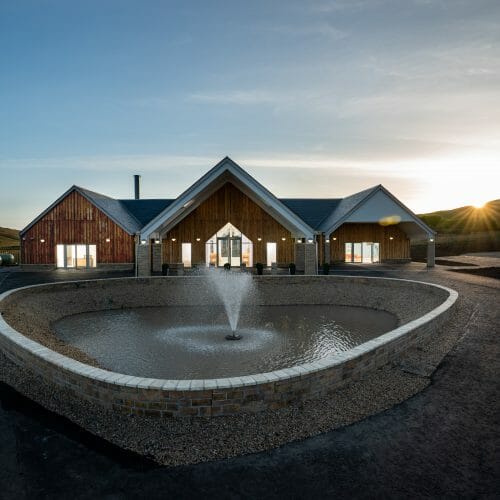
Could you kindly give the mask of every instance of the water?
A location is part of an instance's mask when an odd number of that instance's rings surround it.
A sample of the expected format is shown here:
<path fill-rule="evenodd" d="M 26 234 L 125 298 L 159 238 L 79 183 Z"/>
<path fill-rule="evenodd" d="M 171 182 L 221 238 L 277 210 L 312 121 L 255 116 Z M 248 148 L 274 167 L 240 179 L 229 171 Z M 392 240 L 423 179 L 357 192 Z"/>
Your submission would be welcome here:
<path fill-rule="evenodd" d="M 242 339 L 237 342 L 229 342 L 223 338 L 233 330 L 228 323 L 225 307 L 204 306 L 154 307 L 84 313 L 64 318 L 53 324 L 59 338 L 89 354 L 106 369 L 135 376 L 170 379 L 195 379 L 240 376 L 271 371 L 317 360 L 352 348 L 396 327 L 398 319 L 390 313 L 364 308 L 326 305 L 262 306 L 240 306 L 237 326 Z"/>
<path fill-rule="evenodd" d="M 207 271 L 207 276 L 211 285 L 219 297 L 225 309 L 233 337 L 237 329 L 239 319 L 243 300 L 248 301 L 255 292 L 254 282 L 251 274 L 243 272 L 233 272 L 223 269 L 214 268 Z"/>

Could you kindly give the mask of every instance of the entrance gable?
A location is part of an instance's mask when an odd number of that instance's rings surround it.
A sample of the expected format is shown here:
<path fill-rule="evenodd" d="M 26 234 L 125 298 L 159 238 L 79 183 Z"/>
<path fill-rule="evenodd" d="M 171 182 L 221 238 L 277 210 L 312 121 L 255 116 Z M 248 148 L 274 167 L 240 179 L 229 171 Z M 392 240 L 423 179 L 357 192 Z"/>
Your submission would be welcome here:
<path fill-rule="evenodd" d="M 194 263 L 205 262 L 205 243 L 218 231 L 229 222 L 245 235 L 254 244 L 254 262 L 265 260 L 265 247 L 268 242 L 276 242 L 278 249 L 278 258 L 280 262 L 289 262 L 293 260 L 293 236 L 291 232 L 277 221 L 239 189 L 230 182 L 227 182 L 173 227 L 162 235 L 164 262 L 180 262 L 180 244 L 185 243 L 192 243 L 192 258 Z"/>
<path fill-rule="evenodd" d="M 314 230 L 284 204 L 233 161 L 226 157 L 182 194 L 167 208 L 141 230 L 141 239 L 148 240 L 153 234 L 164 234 L 186 217 L 222 186 L 228 182 L 235 186 L 257 205 L 263 209 L 283 226 L 288 228 L 296 237 L 312 237 Z"/>

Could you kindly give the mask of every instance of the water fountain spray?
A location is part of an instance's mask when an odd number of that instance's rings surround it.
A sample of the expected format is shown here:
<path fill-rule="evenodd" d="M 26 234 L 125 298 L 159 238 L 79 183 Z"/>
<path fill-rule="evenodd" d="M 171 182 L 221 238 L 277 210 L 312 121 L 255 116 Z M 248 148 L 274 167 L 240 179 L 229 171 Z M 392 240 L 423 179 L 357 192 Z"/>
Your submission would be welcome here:
<path fill-rule="evenodd" d="M 211 269 L 208 273 L 208 277 L 224 306 L 225 310 L 232 333 L 226 336 L 226 340 L 241 340 L 241 335 L 237 334 L 237 328 L 243 300 L 251 294 L 254 286 L 253 279 L 251 274 L 242 272 L 232 272 L 227 270 L 215 269 Z"/>

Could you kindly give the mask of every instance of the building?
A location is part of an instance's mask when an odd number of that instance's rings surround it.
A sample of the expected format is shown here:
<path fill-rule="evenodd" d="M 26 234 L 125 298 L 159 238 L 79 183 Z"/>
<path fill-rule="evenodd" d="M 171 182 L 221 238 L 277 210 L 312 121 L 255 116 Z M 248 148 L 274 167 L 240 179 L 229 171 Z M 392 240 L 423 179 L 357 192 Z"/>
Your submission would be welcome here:
<path fill-rule="evenodd" d="M 161 271 L 162 264 L 191 266 L 253 266 L 259 262 L 269 266 L 296 262 L 297 270 L 311 274 L 316 272 L 318 264 L 325 262 L 351 262 L 356 263 L 403 262 L 410 260 L 410 238 L 428 239 L 428 266 L 434 265 L 434 231 L 430 228 L 381 185 L 338 199 L 278 199 L 227 156 L 176 199 L 140 199 L 138 179 L 136 175 L 136 195 L 134 200 L 117 200 L 74 185 L 21 231 L 21 264 L 24 269 L 55 268 L 91 268 L 136 269 L 139 276 Z"/>

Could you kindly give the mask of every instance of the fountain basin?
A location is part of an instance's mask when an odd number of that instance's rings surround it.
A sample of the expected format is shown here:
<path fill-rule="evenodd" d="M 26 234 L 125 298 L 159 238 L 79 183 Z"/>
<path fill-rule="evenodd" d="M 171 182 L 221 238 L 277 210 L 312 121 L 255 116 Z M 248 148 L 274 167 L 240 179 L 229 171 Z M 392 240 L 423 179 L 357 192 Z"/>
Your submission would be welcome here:
<path fill-rule="evenodd" d="M 47 381 L 67 388 L 69 395 L 91 400 L 101 405 L 121 412 L 161 417 L 174 416 L 214 416 L 279 408 L 294 402 L 325 395 L 393 360 L 409 347 L 430 337 L 449 316 L 458 295 L 455 291 L 441 286 L 406 280 L 327 276 L 267 276 L 255 278 L 261 303 L 268 305 L 302 305 L 313 304 L 368 307 L 393 313 L 401 326 L 345 352 L 331 355 L 316 361 L 270 372 L 216 379 L 163 379 L 141 378 L 125 373 L 116 373 L 72 359 L 79 355 L 73 348 L 57 341 L 52 331 L 53 323 L 65 316 L 92 311 L 150 306 L 217 305 L 217 298 L 207 291 L 207 280 L 201 277 L 131 278 L 69 282 L 27 287 L 0 294 L 0 348 L 13 362 L 33 370 Z"/>

